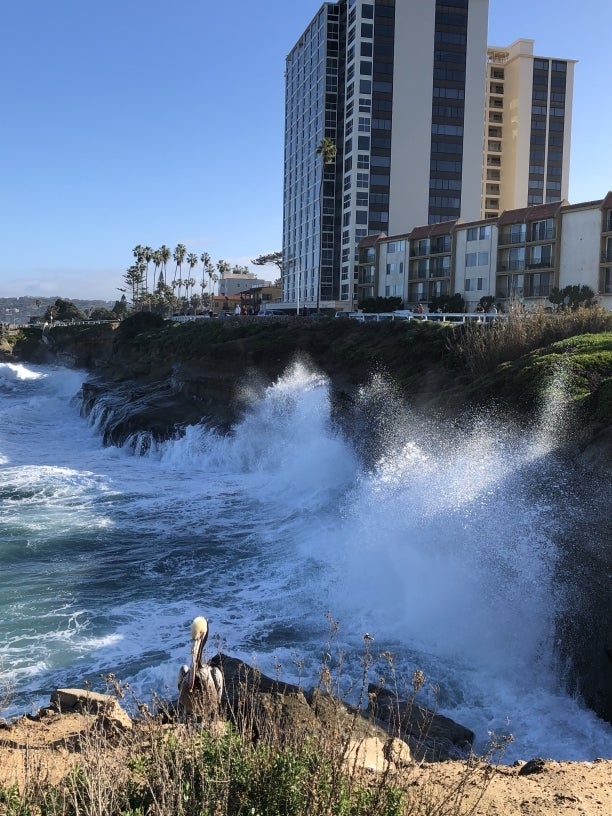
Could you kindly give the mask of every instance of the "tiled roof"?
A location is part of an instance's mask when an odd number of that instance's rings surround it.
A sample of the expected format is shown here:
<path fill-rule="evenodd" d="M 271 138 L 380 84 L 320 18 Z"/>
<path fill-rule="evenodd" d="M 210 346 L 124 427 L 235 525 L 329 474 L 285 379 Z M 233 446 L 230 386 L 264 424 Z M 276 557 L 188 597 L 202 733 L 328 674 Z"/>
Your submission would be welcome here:
<path fill-rule="evenodd" d="M 359 242 L 358 247 L 363 248 L 374 246 L 381 240 L 387 237 L 385 233 L 382 232 L 375 235 L 366 236 Z"/>
<path fill-rule="evenodd" d="M 582 202 L 575 204 L 569 204 L 565 205 L 561 208 L 563 212 L 581 209 L 584 209 L 597 207 L 601 208 L 604 207 L 605 200 L 601 199 L 586 202 Z M 612 199 L 611 197 L 609 206 L 612 207 Z M 612 194 L 607 194 L 611 196 Z"/>
<path fill-rule="evenodd" d="M 408 235 L 409 239 L 412 240 L 428 237 L 429 235 L 430 225 L 424 225 L 426 226 L 415 227 Z"/>
<path fill-rule="evenodd" d="M 554 217 L 563 206 L 567 205 L 567 201 L 563 200 L 544 204 L 536 205 L 529 207 L 504 211 L 497 220 L 498 225 L 514 223 L 520 223 L 532 221 Z"/>
<path fill-rule="evenodd" d="M 411 240 L 436 236 L 450 234 L 456 226 L 460 223 L 461 219 L 455 219 L 434 224 L 415 227 L 407 236 Z"/>
<path fill-rule="evenodd" d="M 608 193 L 604 199 L 602 204 L 602 208 L 604 209 L 608 209 L 612 208 L 612 192 L 608 192 Z"/>

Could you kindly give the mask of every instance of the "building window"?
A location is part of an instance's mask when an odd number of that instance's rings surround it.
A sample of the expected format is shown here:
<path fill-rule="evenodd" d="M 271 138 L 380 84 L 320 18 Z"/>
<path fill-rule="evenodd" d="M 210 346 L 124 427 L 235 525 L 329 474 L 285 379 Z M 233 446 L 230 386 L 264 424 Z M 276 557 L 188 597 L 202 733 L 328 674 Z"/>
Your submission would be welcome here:
<path fill-rule="evenodd" d="M 552 264 L 553 248 L 551 243 L 543 245 L 532 247 L 530 260 L 529 264 L 529 268 L 550 267 Z"/>
<path fill-rule="evenodd" d="M 393 262 L 391 263 L 387 263 L 386 268 L 386 275 L 403 275 L 404 270 L 404 266 L 403 262 Z"/>
<path fill-rule="evenodd" d="M 552 218 L 544 220 L 533 222 L 531 229 L 531 241 L 537 241 L 548 240 L 554 237 L 554 223 Z"/>
<path fill-rule="evenodd" d="M 466 255 L 465 263 L 466 267 L 488 266 L 489 262 L 489 253 L 485 251 L 480 252 L 476 252 L 468 253 Z"/>
<path fill-rule="evenodd" d="M 467 229 L 467 241 L 473 241 L 480 240 L 489 239 L 491 235 L 491 226 L 481 226 Z"/>

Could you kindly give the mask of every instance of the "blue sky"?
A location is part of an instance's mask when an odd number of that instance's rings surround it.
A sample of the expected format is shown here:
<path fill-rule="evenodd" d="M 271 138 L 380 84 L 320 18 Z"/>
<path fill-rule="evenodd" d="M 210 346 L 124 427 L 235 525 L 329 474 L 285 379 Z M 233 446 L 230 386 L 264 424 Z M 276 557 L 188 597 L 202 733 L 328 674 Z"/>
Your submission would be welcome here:
<path fill-rule="evenodd" d="M 115 299 L 136 244 L 172 247 L 184 242 L 188 250 L 242 265 L 262 253 L 280 249 L 282 234 L 282 183 L 285 56 L 319 8 L 318 0 L 171 0 L 0 0 L 0 111 L 0 297 L 23 295 Z M 570 202 L 602 198 L 612 186 L 612 129 L 608 61 L 612 23 L 612 0 L 490 0 L 488 43 L 504 47 L 520 37 L 534 39 L 537 55 L 576 59 L 570 186 Z M 254 268 L 265 277 L 274 278 L 274 268 Z"/>

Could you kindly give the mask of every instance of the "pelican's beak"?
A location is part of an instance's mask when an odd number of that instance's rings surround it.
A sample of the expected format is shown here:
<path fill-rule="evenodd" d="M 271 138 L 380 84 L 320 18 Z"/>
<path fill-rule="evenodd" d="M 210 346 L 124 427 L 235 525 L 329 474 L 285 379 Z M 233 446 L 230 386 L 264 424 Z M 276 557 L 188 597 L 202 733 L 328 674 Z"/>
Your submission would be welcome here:
<path fill-rule="evenodd" d="M 192 658 L 191 662 L 189 684 L 189 692 L 193 691 L 203 645 L 202 639 L 198 637 L 193 642 L 191 654 Z"/>

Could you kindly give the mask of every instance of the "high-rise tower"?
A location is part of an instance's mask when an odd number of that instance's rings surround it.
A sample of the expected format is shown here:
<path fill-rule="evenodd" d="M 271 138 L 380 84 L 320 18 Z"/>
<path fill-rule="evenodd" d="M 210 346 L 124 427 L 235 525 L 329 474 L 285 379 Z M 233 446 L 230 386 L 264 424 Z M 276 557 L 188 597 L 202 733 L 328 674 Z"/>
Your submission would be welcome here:
<path fill-rule="evenodd" d="M 483 180 L 481 218 L 493 218 L 506 210 L 567 199 L 568 191 L 574 64 L 573 60 L 533 56 L 533 40 L 520 39 L 507 48 L 489 47 L 487 51 L 487 75 Z"/>
<path fill-rule="evenodd" d="M 324 4 L 287 57 L 283 234 L 283 300 L 296 306 L 354 307 L 357 277 L 357 244 L 367 234 L 402 232 L 416 225 L 454 219 L 480 217 L 482 180 L 488 0 L 340 0 Z M 325 166 L 315 151 L 323 138 L 333 139 L 337 149 L 335 163 Z"/>

